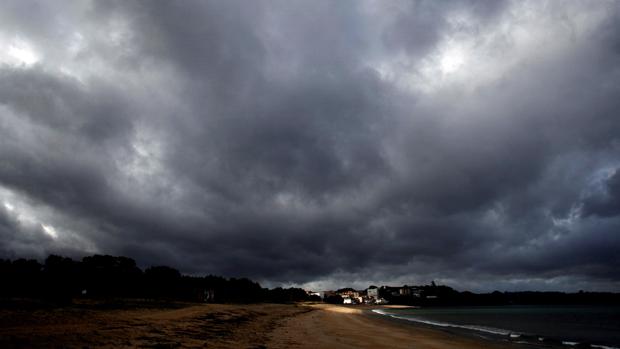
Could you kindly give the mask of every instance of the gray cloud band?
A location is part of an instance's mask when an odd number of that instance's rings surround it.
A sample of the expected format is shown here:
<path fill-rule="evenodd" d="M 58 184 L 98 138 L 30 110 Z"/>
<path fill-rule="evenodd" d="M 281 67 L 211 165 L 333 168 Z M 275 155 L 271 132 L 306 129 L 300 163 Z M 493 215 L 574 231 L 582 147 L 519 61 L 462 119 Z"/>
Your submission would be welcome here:
<path fill-rule="evenodd" d="M 69 4 L 11 1 L 0 6 L 0 195 L 0 252 L 4 257 L 100 253 L 129 255 L 142 264 L 171 264 L 187 272 L 251 277 L 272 284 L 337 283 L 422 282 L 440 278 L 456 286 L 485 290 L 494 288 L 619 289 L 620 207 L 619 173 L 620 7 L 617 3 L 572 1 L 541 6 L 538 2 L 387 2 L 149 2 L 117 2 Z"/>

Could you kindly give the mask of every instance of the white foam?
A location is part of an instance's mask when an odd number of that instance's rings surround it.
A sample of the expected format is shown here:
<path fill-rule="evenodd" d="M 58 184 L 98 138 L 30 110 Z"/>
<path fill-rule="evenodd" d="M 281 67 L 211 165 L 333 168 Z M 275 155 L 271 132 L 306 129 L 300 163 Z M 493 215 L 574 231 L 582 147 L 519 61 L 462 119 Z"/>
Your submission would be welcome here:
<path fill-rule="evenodd" d="M 509 336 L 518 336 L 512 338 L 517 338 L 519 335 L 507 330 L 481 326 L 473 325 L 461 325 L 441 322 L 409 317 L 400 316 L 392 314 L 387 313 L 381 310 L 376 309 L 372 311 L 378 314 L 383 315 L 389 316 L 393 318 L 415 322 L 422 323 L 435 326 L 443 327 L 460 328 L 464 329 L 471 330 L 493 334 L 498 335 Z"/>
<path fill-rule="evenodd" d="M 382 315 L 398 319 L 421 323 L 442 327 L 451 327 L 477 331 L 499 335 L 509 336 L 511 338 L 520 338 L 522 334 L 515 333 L 507 330 L 473 325 L 462 325 L 433 321 L 410 317 L 400 316 L 388 313 L 380 309 L 374 309 L 373 312 Z M 619 347 L 591 344 L 591 348 L 608 349 L 620 349 Z M 579 344 L 578 342 L 568 341 L 562 341 L 562 345 L 575 346 Z M 537 337 L 538 341 L 544 341 L 545 337 Z"/>

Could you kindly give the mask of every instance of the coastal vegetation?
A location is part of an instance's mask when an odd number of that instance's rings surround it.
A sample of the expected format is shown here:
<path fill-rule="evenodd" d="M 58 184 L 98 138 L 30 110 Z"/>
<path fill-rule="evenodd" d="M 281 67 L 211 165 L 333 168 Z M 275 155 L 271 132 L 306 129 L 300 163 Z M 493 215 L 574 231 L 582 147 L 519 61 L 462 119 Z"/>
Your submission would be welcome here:
<path fill-rule="evenodd" d="M 69 303 L 75 299 L 107 299 L 112 298 L 164 300 L 222 303 L 257 303 L 261 302 L 282 303 L 313 300 L 320 300 L 315 296 L 310 296 L 301 288 L 279 288 L 269 289 L 261 287 L 260 284 L 247 278 L 227 278 L 213 275 L 203 276 L 182 275 L 178 270 L 168 266 L 151 266 L 142 271 L 133 259 L 120 256 L 98 255 L 88 256 L 78 260 L 55 255 L 51 255 L 42 263 L 32 259 L 0 260 L 0 298 L 28 298 L 45 300 L 60 304 Z"/>

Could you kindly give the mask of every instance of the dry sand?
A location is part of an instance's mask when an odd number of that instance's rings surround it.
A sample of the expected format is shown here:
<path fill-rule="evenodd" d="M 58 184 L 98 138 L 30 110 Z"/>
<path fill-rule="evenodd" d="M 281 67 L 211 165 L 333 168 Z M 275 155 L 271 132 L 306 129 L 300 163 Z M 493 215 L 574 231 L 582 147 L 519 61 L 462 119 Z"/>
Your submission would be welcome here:
<path fill-rule="evenodd" d="M 306 307 L 291 305 L 263 304 L 243 305 L 226 305 L 222 304 L 188 305 L 171 304 L 179 309 L 151 305 L 146 307 L 142 305 L 135 309 L 103 309 L 75 306 L 59 308 L 20 310 L 0 310 L 0 348 L 131 348 L 135 347 L 148 348 L 264 348 L 269 334 L 275 327 L 279 321 L 309 311 Z"/>
<path fill-rule="evenodd" d="M 362 308 L 318 304 L 312 305 L 281 305 L 275 304 L 229 305 L 214 304 L 202 305 L 174 304 L 168 305 L 146 305 L 142 304 L 111 309 L 105 307 L 77 306 L 58 308 L 42 308 L 25 310 L 19 307 L 0 310 L 0 348 L 79 348 L 100 347 L 115 348 L 132 347 L 155 348 L 388 348 L 457 348 L 461 349 L 480 348 L 506 348 L 510 343 L 503 345 L 422 327 L 406 325 L 362 313 Z"/>

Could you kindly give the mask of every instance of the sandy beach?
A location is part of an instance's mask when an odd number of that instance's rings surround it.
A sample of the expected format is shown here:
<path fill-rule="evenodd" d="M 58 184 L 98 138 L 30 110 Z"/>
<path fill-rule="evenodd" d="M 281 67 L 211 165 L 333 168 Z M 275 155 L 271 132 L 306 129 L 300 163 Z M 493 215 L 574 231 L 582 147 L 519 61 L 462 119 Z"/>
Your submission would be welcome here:
<path fill-rule="evenodd" d="M 288 305 L 274 304 L 229 305 L 219 304 L 191 305 L 187 304 L 157 305 L 130 304 L 114 309 L 87 305 L 44 309 L 4 309 L 0 311 L 0 348 L 28 348 L 35 347 L 58 348 L 87 348 L 94 347 L 117 348 L 121 347 L 164 348 L 429 348 L 461 349 L 476 348 L 501 348 L 512 347 L 510 343 L 501 344 L 467 337 L 427 328 L 404 324 L 366 314 L 359 308 L 319 304 Z"/>

